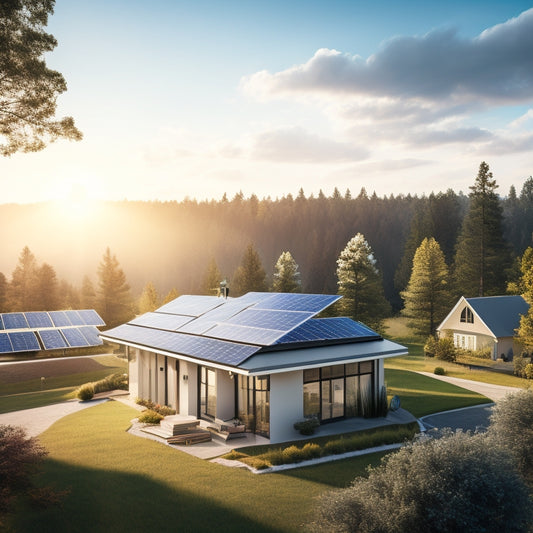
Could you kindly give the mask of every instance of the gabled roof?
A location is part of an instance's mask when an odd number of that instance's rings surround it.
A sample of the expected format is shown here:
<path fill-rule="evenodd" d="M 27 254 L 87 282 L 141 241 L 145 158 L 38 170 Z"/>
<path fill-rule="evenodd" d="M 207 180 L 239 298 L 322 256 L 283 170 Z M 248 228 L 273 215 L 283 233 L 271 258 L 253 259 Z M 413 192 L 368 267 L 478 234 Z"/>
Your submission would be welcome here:
<path fill-rule="evenodd" d="M 147 313 L 129 322 L 101 334 L 104 339 L 170 355 L 174 354 L 191 360 L 208 361 L 214 364 L 251 371 L 251 367 L 246 368 L 242 365 L 256 354 L 270 352 L 283 352 L 343 344 L 382 342 L 381 336 L 362 324 L 347 318 L 314 319 L 314 316 L 340 298 L 336 295 L 251 292 L 241 297 L 228 299 L 212 296 L 181 296 L 153 312 Z M 406 352 L 405 347 L 392 343 L 387 346 L 385 352 L 367 343 L 368 352 L 384 357 Z M 359 349 L 354 356 L 359 357 L 366 351 Z M 272 361 L 279 359 L 271 354 Z M 281 366 L 286 367 L 288 359 Z"/>
<path fill-rule="evenodd" d="M 497 338 L 514 336 L 520 324 L 520 316 L 528 313 L 529 305 L 522 296 L 495 296 L 493 297 L 488 297 L 466 298 L 466 301 L 475 313 L 478 315 Z"/>

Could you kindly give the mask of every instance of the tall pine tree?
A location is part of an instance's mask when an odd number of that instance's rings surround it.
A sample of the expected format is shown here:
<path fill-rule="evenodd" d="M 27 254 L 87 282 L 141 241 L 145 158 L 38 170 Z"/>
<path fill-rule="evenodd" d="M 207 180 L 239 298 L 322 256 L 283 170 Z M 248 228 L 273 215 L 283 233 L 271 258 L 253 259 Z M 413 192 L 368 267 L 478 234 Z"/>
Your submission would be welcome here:
<path fill-rule="evenodd" d="M 25 246 L 20 254 L 18 263 L 12 274 L 12 278 L 8 288 L 8 308 L 12 311 L 30 311 L 34 310 L 34 291 L 36 286 L 38 265 L 35 257 L 27 245 Z"/>
<path fill-rule="evenodd" d="M 134 316 L 133 309 L 134 307 L 129 285 L 126 280 L 126 277 L 117 260 L 115 255 L 112 255 L 108 247 L 98 268 L 98 277 L 97 310 L 105 322 L 108 327 L 113 327 L 129 320 Z"/>
<path fill-rule="evenodd" d="M 139 301 L 138 307 L 139 313 L 144 314 L 144 313 L 153 311 L 159 307 L 159 296 L 157 290 L 152 282 L 148 282 L 144 288 Z"/>
<path fill-rule="evenodd" d="M 301 292 L 301 284 L 299 268 L 289 251 L 285 252 L 282 252 L 275 265 L 273 277 L 273 291 L 276 292 L 290 293 Z"/>
<path fill-rule="evenodd" d="M 437 241 L 433 238 L 425 238 L 415 252 L 410 279 L 406 290 L 401 294 L 405 304 L 402 314 L 410 319 L 409 324 L 418 334 L 426 336 L 434 334 L 437 326 L 449 310 L 450 300 L 448 282 L 448 270 L 443 253 Z"/>
<path fill-rule="evenodd" d="M 340 254 L 337 263 L 338 293 L 344 297 L 339 304 L 343 313 L 376 329 L 380 329 L 384 318 L 390 313 L 390 305 L 384 295 L 382 276 L 376 265 L 376 261 L 370 246 L 362 234 L 358 233 L 348 242 L 345 248 Z"/>
<path fill-rule="evenodd" d="M 469 210 L 464 219 L 457 246 L 454 264 L 454 282 L 457 293 L 466 297 L 504 294 L 506 278 L 505 271 L 510 265 L 510 253 L 504 240 L 502 226 L 503 216 L 499 198 L 495 192 L 498 186 L 486 163 L 482 161 L 474 184 L 471 188 Z"/>
<path fill-rule="evenodd" d="M 240 266 L 236 270 L 231 288 L 231 292 L 238 296 L 251 291 L 262 292 L 267 291 L 266 273 L 263 267 L 258 253 L 254 248 L 253 244 L 249 244 L 244 253 Z"/>

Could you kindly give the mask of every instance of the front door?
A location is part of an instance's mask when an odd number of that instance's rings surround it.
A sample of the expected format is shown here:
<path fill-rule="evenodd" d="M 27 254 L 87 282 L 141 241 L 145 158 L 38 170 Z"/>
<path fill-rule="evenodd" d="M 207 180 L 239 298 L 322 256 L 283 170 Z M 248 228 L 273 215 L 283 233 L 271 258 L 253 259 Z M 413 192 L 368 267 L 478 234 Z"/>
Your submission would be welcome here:
<path fill-rule="evenodd" d="M 344 417 L 344 378 L 337 378 L 335 379 L 324 380 L 321 382 L 322 394 L 322 401 L 321 418 L 323 421 Z"/>
<path fill-rule="evenodd" d="M 202 366 L 200 376 L 200 412 L 202 418 L 206 417 L 212 419 L 216 418 L 216 371 L 207 367 Z"/>

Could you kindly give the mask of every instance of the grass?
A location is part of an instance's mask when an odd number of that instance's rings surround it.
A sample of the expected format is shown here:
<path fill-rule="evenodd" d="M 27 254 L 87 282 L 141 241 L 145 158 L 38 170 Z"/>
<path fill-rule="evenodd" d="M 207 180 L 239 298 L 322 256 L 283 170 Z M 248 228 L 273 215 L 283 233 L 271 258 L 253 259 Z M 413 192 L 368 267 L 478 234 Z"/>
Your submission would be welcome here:
<path fill-rule="evenodd" d="M 34 378 L 17 382 L 8 382 L 0 380 L 0 413 L 5 413 L 20 410 L 44 406 L 74 398 L 74 392 L 81 384 L 99 380 L 113 373 L 127 372 L 127 363 L 122 359 L 112 356 L 104 356 L 96 359 L 101 369 L 65 375 L 47 377 L 44 384 L 46 390 L 41 390 L 41 378 Z M 39 365 L 39 363 L 27 363 L 28 368 L 33 365 Z"/>
<path fill-rule="evenodd" d="M 40 510 L 21 505 L 10 521 L 11 529 L 17 533 L 71 531 L 83 532 L 114 531 L 248 531 L 267 532 L 300 530 L 302 525 L 310 520 L 317 496 L 333 487 L 344 487 L 355 477 L 363 474 L 368 464 L 378 464 L 382 454 L 374 454 L 370 457 L 311 467 L 294 472 L 258 476 L 244 470 L 229 468 L 198 459 L 159 443 L 130 435 L 125 431 L 136 411 L 118 402 L 107 402 L 63 418 L 41 435 L 40 442 L 50 451 L 40 483 L 52 485 L 56 490 L 70 489 L 61 506 Z"/>

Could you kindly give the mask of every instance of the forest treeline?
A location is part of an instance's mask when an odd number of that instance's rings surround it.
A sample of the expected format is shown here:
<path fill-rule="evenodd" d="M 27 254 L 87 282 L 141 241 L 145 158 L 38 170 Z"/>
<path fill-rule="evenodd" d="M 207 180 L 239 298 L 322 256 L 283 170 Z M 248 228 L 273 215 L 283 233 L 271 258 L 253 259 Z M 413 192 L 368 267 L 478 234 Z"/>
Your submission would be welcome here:
<path fill-rule="evenodd" d="M 306 196 L 303 189 L 294 197 L 290 194 L 280 199 L 245 197 L 240 193 L 229 199 L 225 196 L 219 201 L 111 202 L 101 203 L 88 219 L 69 220 L 55 204 L 12 205 L 0 205 L 0 222 L 4 231 L 0 270 L 9 280 L 23 246 L 28 246 L 39 261 L 52 265 L 61 279 L 80 289 L 85 276 L 93 279 L 104 250 L 110 248 L 123 269 L 134 296 L 139 296 L 146 283 L 152 282 L 161 295 L 174 288 L 180 293 L 199 293 L 210 261 L 215 260 L 222 277 L 228 280 L 229 285 L 248 245 L 253 242 L 271 284 L 274 266 L 283 251 L 289 251 L 299 267 L 302 291 L 312 293 L 337 293 L 336 261 L 347 242 L 358 233 L 363 234 L 370 245 L 383 277 L 385 295 L 395 311 L 403 305 L 400 294 L 409 281 L 414 253 L 424 237 L 432 236 L 438 241 L 448 264 L 452 262 L 459 232 L 470 202 L 470 196 L 450 190 L 425 196 L 405 195 L 379 197 L 362 189 L 355 197 L 348 190 L 342 193 L 336 188 L 331 195 Z M 506 197 L 498 197 L 503 211 L 503 233 L 510 250 L 518 258 L 532 242 L 533 224 L 533 177 L 524 182 L 519 194 L 512 186 Z"/>

